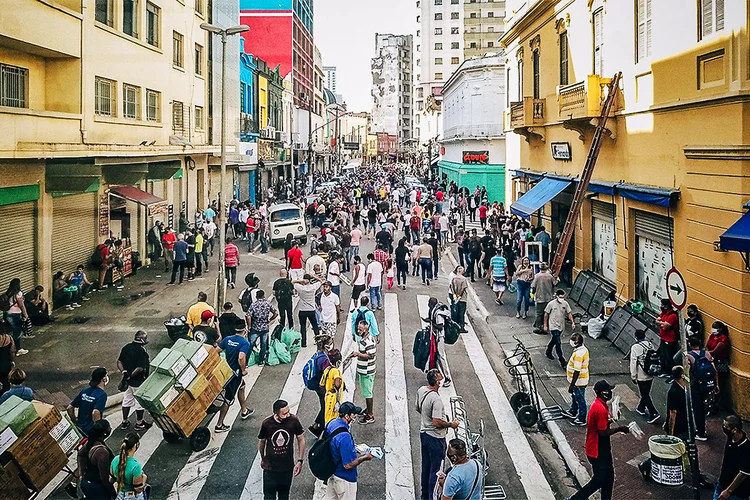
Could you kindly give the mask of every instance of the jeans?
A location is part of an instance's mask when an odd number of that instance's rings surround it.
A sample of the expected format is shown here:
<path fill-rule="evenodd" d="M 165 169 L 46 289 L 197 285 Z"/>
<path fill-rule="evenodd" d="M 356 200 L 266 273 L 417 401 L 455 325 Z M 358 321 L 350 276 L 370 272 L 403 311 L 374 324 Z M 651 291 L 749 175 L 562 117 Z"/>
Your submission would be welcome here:
<path fill-rule="evenodd" d="M 560 363 L 565 363 L 563 356 L 561 345 L 561 330 L 551 330 L 551 338 L 548 344 L 546 349 L 546 353 L 547 357 L 551 357 L 553 348 L 554 348 Z"/>
<path fill-rule="evenodd" d="M 462 301 L 457 301 L 452 307 L 452 318 L 463 330 L 465 326 L 465 318 L 467 303 Z"/>
<path fill-rule="evenodd" d="M 248 232 L 247 235 L 247 240 L 248 252 L 252 252 L 255 242 L 255 233 L 253 232 Z"/>
<path fill-rule="evenodd" d="M 22 316 L 21 313 L 10 313 L 4 312 L 3 317 L 9 328 L 15 344 L 16 350 L 20 350 L 21 348 L 22 330 L 21 325 L 22 321 L 21 320 Z"/>
<path fill-rule="evenodd" d="M 418 246 L 420 239 L 420 230 L 418 229 L 411 229 L 411 240 L 412 244 L 417 244 Z"/>
<path fill-rule="evenodd" d="M 378 308 L 382 308 L 383 302 L 381 292 L 381 286 L 370 286 L 369 292 L 371 308 L 373 309 Z"/>
<path fill-rule="evenodd" d="M 406 285 L 407 281 L 408 271 L 408 263 L 403 263 L 401 264 L 396 264 L 396 270 L 397 284 L 402 284 Z"/>
<path fill-rule="evenodd" d="M 84 478 L 80 482 L 80 488 L 87 500 L 109 500 L 114 497 L 112 495 L 113 487 L 107 487 L 100 483 L 92 482 Z"/>
<path fill-rule="evenodd" d="M 263 496 L 264 500 L 289 500 L 289 495 L 292 482 L 293 472 L 292 470 L 279 472 L 267 470 L 263 470 Z"/>
<path fill-rule="evenodd" d="M 662 373 L 669 374 L 671 375 L 671 370 L 674 364 L 673 358 L 679 349 L 679 342 L 666 342 L 662 340 L 660 342 L 659 351 L 661 362 Z"/>
<path fill-rule="evenodd" d="M 267 235 L 264 234 L 260 236 L 261 252 L 262 253 L 267 253 L 269 250 L 269 241 Z"/>
<path fill-rule="evenodd" d="M 419 258 L 419 262 L 422 273 L 422 278 L 423 284 L 427 280 L 432 278 L 432 259 L 428 258 Z"/>
<path fill-rule="evenodd" d="M 718 500 L 721 493 L 724 489 L 721 485 L 717 482 L 712 498 L 714 500 Z M 742 498 L 732 495 L 728 496 L 728 500 L 743 500 Z"/>
<path fill-rule="evenodd" d="M 355 258 L 353 257 L 359 255 L 360 250 L 360 246 L 358 245 L 354 246 L 351 246 L 349 249 L 350 257 L 351 259 Z"/>
<path fill-rule="evenodd" d="M 302 347 L 307 347 L 307 321 L 309 321 L 313 329 L 315 336 L 319 335 L 319 326 L 317 320 L 315 311 L 299 311 L 298 316 L 300 323 L 300 328 Z"/>
<path fill-rule="evenodd" d="M 614 481 L 614 468 L 611 455 L 606 456 L 597 458 L 587 457 L 592 467 L 593 474 L 589 482 L 571 497 L 570 500 L 580 500 L 587 499 L 599 489 L 601 500 L 611 500 Z"/>
<path fill-rule="evenodd" d="M 586 422 L 587 412 L 587 405 L 585 395 L 586 386 L 576 386 L 572 395 L 572 400 L 570 408 L 570 413 L 577 415 L 577 419 L 581 421 Z"/>
<path fill-rule="evenodd" d="M 350 247 L 345 247 L 347 248 L 342 248 L 342 253 L 343 259 L 341 267 L 341 272 L 350 272 L 350 260 L 351 256 Z"/>
<path fill-rule="evenodd" d="M 637 383 L 640 395 L 640 400 L 638 404 L 637 409 L 641 411 L 647 411 L 651 417 L 658 415 L 658 412 L 655 408 L 650 395 L 653 380 L 647 380 L 645 381 L 637 381 Z"/>
<path fill-rule="evenodd" d="M 530 297 L 530 291 L 531 283 L 527 281 L 523 280 L 517 280 L 517 303 L 516 305 L 518 314 L 521 312 L 522 302 L 524 305 L 523 311 L 525 315 L 529 309 Z"/>
<path fill-rule="evenodd" d="M 260 338 L 260 344 L 259 363 L 265 363 L 267 358 L 269 341 L 269 330 L 256 330 L 251 327 L 249 335 L 249 341 L 251 348 L 253 347 L 257 338 Z"/>
<path fill-rule="evenodd" d="M 466 251 L 468 252 L 464 252 L 464 258 L 466 271 L 465 274 L 468 278 L 469 276 L 472 281 L 476 278 L 475 277 L 474 261 L 470 252 Z"/>
<path fill-rule="evenodd" d="M 706 424 L 705 401 L 706 394 L 700 391 L 698 387 L 693 386 L 691 389 L 691 397 L 696 430 L 696 434 L 699 436 L 705 436 L 706 432 Z"/>
<path fill-rule="evenodd" d="M 437 254 L 433 257 L 432 261 L 433 267 L 433 272 L 432 274 L 435 279 L 439 278 L 438 277 L 439 263 L 439 259 L 437 255 Z"/>
<path fill-rule="evenodd" d="M 284 299 L 280 301 L 277 298 L 277 303 L 279 311 L 279 324 L 284 325 L 285 321 L 288 321 L 289 328 L 292 329 L 294 328 L 293 310 L 293 303 L 291 298 L 287 299 Z"/>
<path fill-rule="evenodd" d="M 334 285 L 336 286 L 332 286 L 332 292 L 338 296 L 340 299 L 340 285 Z"/>
<path fill-rule="evenodd" d="M 420 435 L 421 467 L 421 500 L 433 500 L 433 494 L 437 480 L 437 473 L 440 469 L 441 462 L 445 461 L 446 447 L 446 443 L 445 439 L 436 438 L 421 431 Z"/>
<path fill-rule="evenodd" d="M 228 285 L 229 283 L 234 284 L 236 281 L 236 276 L 237 270 L 236 266 L 227 266 L 226 269 L 226 277 Z"/>
<path fill-rule="evenodd" d="M 187 261 L 184 260 L 178 261 L 175 260 L 173 263 L 170 283 L 175 283 L 177 274 L 179 270 L 179 283 L 183 283 L 186 265 Z"/>

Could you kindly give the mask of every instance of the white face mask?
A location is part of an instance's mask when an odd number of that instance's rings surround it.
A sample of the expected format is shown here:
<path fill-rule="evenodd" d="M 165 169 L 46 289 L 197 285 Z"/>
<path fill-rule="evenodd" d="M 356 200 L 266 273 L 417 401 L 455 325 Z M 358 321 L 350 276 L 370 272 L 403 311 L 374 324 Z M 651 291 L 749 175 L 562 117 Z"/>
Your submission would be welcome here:
<path fill-rule="evenodd" d="M 564 297 L 558 296 L 557 299 L 558 302 L 561 303 L 564 301 Z"/>
<path fill-rule="evenodd" d="M 570 340 L 570 345 L 572 348 L 576 348 L 577 346 L 576 342 L 574 340 Z"/>
<path fill-rule="evenodd" d="M 108 375 L 104 377 L 103 381 L 105 386 L 109 383 L 109 377 Z"/>
<path fill-rule="evenodd" d="M 717 329 L 712 329 L 711 331 L 712 335 L 719 335 L 720 333 L 721 332 Z"/>

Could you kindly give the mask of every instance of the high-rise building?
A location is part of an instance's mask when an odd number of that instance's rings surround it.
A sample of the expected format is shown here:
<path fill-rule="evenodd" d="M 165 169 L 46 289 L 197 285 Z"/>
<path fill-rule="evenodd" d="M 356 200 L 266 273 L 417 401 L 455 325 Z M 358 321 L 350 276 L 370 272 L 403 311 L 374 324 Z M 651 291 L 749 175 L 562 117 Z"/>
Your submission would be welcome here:
<path fill-rule="evenodd" d="M 488 53 L 498 52 L 499 48 L 498 40 L 504 32 L 505 2 L 490 0 L 474 0 L 464 3 L 464 28 L 463 32 L 464 46 L 464 57 L 468 59 L 475 56 L 483 56 Z"/>
<path fill-rule="evenodd" d="M 324 73 L 325 77 L 325 87 L 335 94 L 337 91 L 336 81 L 337 71 L 337 66 L 324 66 L 322 69 Z"/>
<path fill-rule="evenodd" d="M 371 59 L 372 85 L 372 119 L 371 130 L 397 136 L 401 144 L 413 136 L 411 107 L 413 79 L 412 66 L 412 49 L 413 39 L 411 35 L 376 34 L 375 57 Z"/>

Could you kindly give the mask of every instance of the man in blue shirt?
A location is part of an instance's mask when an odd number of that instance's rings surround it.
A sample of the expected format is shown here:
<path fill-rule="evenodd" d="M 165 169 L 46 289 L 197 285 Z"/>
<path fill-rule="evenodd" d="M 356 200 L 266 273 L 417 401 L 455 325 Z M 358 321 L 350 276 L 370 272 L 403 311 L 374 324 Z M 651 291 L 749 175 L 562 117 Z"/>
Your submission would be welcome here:
<path fill-rule="evenodd" d="M 357 326 L 360 321 L 368 322 L 370 334 L 376 341 L 376 343 L 380 344 L 379 330 L 377 322 L 373 312 L 368 308 L 369 298 L 363 295 L 359 298 L 360 302 L 360 306 L 351 314 L 351 331 L 354 342 L 358 341 Z"/>
<path fill-rule="evenodd" d="M 183 282 L 185 270 L 187 266 L 187 257 L 189 246 L 185 239 L 185 235 L 181 233 L 178 236 L 173 248 L 174 254 L 173 264 L 170 284 L 175 284 L 177 273 L 179 269 L 180 284 L 184 283 Z"/>
<path fill-rule="evenodd" d="M 447 455 L 453 466 L 446 476 L 442 471 L 438 473 L 438 482 L 443 488 L 442 498 L 450 500 L 481 500 L 482 480 L 484 473 L 477 460 L 467 458 L 466 443 L 460 439 L 452 439 L 449 443 L 447 451 Z"/>
<path fill-rule="evenodd" d="M 506 260 L 502 255 L 502 248 L 498 247 L 496 251 L 496 255 L 491 258 L 489 272 L 493 290 L 497 296 L 496 301 L 499 305 L 503 305 L 502 297 L 506 288 L 507 275 L 508 273 Z"/>
<path fill-rule="evenodd" d="M 369 452 L 359 455 L 356 450 L 352 435 L 349 430 L 351 422 L 362 413 L 362 409 L 347 401 L 341 404 L 339 410 L 339 418 L 334 419 L 327 426 L 326 431 L 329 435 L 342 426 L 348 430 L 333 437 L 331 441 L 331 453 L 333 460 L 337 465 L 334 475 L 328 481 L 326 493 L 326 500 L 345 500 L 356 499 L 357 487 L 357 467 L 363 462 L 371 460 L 374 456 Z"/>
<path fill-rule="evenodd" d="M 95 422 L 101 419 L 106 408 L 107 394 L 104 389 L 109 380 L 106 368 L 99 367 L 93 370 L 89 386 L 81 391 L 68 406 L 66 410 L 72 421 L 76 423 L 78 428 L 84 436 L 88 436 L 88 434 Z M 77 417 L 75 409 L 78 409 Z"/>
<path fill-rule="evenodd" d="M 224 420 L 228 411 L 230 403 L 237 394 L 241 407 L 241 419 L 246 419 L 254 413 L 253 409 L 247 409 L 247 403 L 245 391 L 245 383 L 243 378 L 247 373 L 247 359 L 252 348 L 246 337 L 246 322 L 240 319 L 235 325 L 235 334 L 222 339 L 218 346 L 219 351 L 226 351 L 226 361 L 234 373 L 233 377 L 225 386 L 225 401 L 220 411 L 219 418 L 214 431 L 218 433 L 230 431 L 230 426 L 224 424 Z"/>

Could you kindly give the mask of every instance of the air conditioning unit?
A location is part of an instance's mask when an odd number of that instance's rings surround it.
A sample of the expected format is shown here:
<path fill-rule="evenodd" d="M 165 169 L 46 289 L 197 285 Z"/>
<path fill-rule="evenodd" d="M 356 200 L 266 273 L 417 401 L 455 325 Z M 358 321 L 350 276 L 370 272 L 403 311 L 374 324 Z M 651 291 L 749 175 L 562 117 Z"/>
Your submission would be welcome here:
<path fill-rule="evenodd" d="M 282 141 L 282 136 L 283 132 L 281 131 L 275 131 L 275 133 L 273 134 L 275 141 L 279 141 L 278 142 Z"/>

